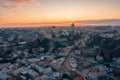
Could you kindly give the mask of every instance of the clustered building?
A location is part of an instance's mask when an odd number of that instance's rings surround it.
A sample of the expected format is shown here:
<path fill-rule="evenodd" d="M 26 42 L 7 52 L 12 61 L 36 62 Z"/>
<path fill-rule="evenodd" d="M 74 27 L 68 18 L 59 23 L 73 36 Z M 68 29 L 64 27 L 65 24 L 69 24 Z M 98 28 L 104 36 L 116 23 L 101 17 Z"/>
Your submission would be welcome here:
<path fill-rule="evenodd" d="M 54 27 L 28 28 L 23 29 L 21 28 L 15 29 L 17 28 L 9 29 L 0 29 L 0 80 L 120 80 L 120 53 L 120 27 L 103 26 L 98 27 L 100 26 L 94 27 L 95 26 L 88 27 L 90 26 L 82 27 L 77 27 L 76 28 L 74 24 L 71 24 L 71 27 L 58 27 L 52 26 Z"/>

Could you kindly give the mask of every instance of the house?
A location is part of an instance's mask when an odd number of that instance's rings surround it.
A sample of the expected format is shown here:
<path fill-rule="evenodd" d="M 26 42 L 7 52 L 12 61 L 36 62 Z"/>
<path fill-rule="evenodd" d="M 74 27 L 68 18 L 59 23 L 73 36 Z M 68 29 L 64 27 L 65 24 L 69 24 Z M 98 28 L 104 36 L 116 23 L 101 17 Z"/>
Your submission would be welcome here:
<path fill-rule="evenodd" d="M 47 67 L 49 68 L 44 68 L 43 70 L 43 74 L 48 74 L 52 73 L 52 71 L 51 67 Z"/>
<path fill-rule="evenodd" d="M 8 74 L 2 71 L 0 71 L 0 80 L 6 80 L 12 76 L 6 75 Z"/>

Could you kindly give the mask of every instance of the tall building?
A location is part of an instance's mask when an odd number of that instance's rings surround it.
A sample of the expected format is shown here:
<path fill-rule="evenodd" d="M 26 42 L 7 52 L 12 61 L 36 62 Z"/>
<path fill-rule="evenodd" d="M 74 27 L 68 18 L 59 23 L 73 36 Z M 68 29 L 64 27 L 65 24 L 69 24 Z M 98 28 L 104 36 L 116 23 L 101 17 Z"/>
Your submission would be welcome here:
<path fill-rule="evenodd" d="M 73 22 L 71 25 L 71 28 L 75 28 L 75 24 Z"/>
<path fill-rule="evenodd" d="M 75 29 L 75 24 L 73 22 L 71 25 L 71 30 L 74 31 Z"/>

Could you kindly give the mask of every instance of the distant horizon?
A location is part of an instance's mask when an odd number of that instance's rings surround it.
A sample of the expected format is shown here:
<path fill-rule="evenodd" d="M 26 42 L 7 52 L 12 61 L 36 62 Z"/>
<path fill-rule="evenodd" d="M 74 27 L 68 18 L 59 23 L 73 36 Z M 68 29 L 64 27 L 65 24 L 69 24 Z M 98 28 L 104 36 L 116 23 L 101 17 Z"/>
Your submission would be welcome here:
<path fill-rule="evenodd" d="M 120 26 L 120 19 L 101 19 L 97 20 L 88 20 L 74 21 L 59 22 L 57 22 L 53 23 L 55 22 L 47 23 L 12 23 L 2 24 L 1 23 L 0 28 L 6 28 L 9 27 L 7 28 L 12 27 L 16 27 L 14 28 L 21 27 L 42 27 L 55 26 L 59 26 L 57 27 L 64 26 L 70 26 L 73 22 L 75 25 L 76 26 Z"/>

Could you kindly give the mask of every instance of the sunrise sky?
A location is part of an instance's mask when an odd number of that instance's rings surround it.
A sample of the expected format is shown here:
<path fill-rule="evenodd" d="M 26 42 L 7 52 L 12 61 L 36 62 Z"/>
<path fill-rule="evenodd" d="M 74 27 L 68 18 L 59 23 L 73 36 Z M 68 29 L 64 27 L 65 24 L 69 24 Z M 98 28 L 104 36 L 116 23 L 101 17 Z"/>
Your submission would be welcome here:
<path fill-rule="evenodd" d="M 120 0 L 0 0 L 0 25 L 16 25 L 14 26 L 26 25 L 26 24 L 30 26 L 31 25 L 37 25 L 42 26 L 50 25 L 67 25 L 73 22 L 80 22 L 76 24 L 79 25 L 85 24 L 85 21 L 88 20 L 101 20 L 108 19 L 106 20 L 113 19 L 120 19 Z"/>

